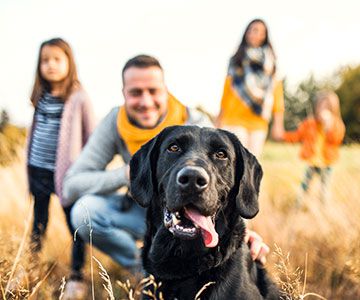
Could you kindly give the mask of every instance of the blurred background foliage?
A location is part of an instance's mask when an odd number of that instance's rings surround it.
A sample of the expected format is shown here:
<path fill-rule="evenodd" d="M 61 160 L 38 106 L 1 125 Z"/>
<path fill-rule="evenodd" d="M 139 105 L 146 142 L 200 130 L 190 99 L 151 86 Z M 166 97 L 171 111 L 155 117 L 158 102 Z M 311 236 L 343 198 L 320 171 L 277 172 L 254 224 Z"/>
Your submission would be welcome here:
<path fill-rule="evenodd" d="M 350 66 L 340 68 L 328 77 L 318 80 L 312 75 L 300 82 L 298 86 L 294 89 L 289 88 L 285 79 L 284 84 L 285 94 L 285 126 L 287 130 L 294 130 L 302 120 L 313 113 L 313 105 L 314 97 L 317 91 L 324 89 L 334 90 L 338 95 L 340 99 L 341 111 L 346 128 L 346 132 L 345 143 L 360 143 L 360 65 L 350 67 Z"/>
<path fill-rule="evenodd" d="M 18 158 L 19 150 L 22 149 L 25 143 L 26 135 L 26 129 L 11 124 L 10 119 L 8 113 L 4 110 L 0 110 L 0 166 L 4 166 L 8 165 Z"/>

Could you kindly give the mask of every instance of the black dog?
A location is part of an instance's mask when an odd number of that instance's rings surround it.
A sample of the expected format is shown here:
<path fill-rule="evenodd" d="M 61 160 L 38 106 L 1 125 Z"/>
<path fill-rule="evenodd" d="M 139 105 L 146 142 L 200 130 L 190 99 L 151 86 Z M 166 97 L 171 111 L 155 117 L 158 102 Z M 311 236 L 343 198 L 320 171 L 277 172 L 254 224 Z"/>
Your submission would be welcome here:
<path fill-rule="evenodd" d="M 262 169 L 255 157 L 242 146 L 236 136 L 226 131 L 194 126 L 174 126 L 165 129 L 156 137 L 143 146 L 133 157 L 130 163 L 131 192 L 134 199 L 143 207 L 148 207 L 147 216 L 147 231 L 144 242 L 143 257 L 143 264 L 146 271 L 155 276 L 157 282 L 162 282 L 162 291 L 165 299 L 194 299 L 197 293 L 208 283 L 207 287 L 201 294 L 201 299 L 279 299 L 277 288 L 267 277 L 265 270 L 252 261 L 248 246 L 243 242 L 245 230 L 243 218 L 253 218 L 258 212 L 258 199 L 259 187 L 262 176 Z"/>

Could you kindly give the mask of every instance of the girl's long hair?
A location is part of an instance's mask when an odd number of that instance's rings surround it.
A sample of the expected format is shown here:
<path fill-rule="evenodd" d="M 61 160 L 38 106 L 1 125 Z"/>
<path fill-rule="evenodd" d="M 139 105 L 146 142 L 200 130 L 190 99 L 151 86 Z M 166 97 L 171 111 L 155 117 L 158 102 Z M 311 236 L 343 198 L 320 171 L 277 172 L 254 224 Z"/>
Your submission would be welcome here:
<path fill-rule="evenodd" d="M 73 54 L 70 46 L 67 42 L 60 38 L 53 38 L 42 43 L 39 50 L 38 61 L 36 71 L 35 80 L 32 91 L 30 99 L 35 108 L 37 104 L 44 92 L 51 92 L 51 88 L 50 83 L 43 78 L 41 74 L 40 68 L 41 62 L 41 53 L 44 46 L 56 46 L 62 49 L 67 57 L 69 66 L 68 74 L 64 80 L 63 83 L 60 95 L 60 98 L 65 102 L 74 90 L 80 86 L 80 82 L 79 82 L 75 63 Z"/>
<path fill-rule="evenodd" d="M 344 123 L 342 119 L 340 107 L 340 101 L 338 96 L 335 92 L 328 90 L 323 90 L 318 92 L 317 91 L 315 98 L 315 107 L 314 111 L 316 110 L 316 106 L 321 102 L 323 101 L 327 101 L 330 111 L 333 116 L 334 117 L 343 123 Z"/>
<path fill-rule="evenodd" d="M 255 23 L 261 23 L 264 25 L 265 29 L 265 38 L 263 44 L 260 46 L 268 46 L 271 50 L 275 58 L 275 54 L 271 43 L 269 39 L 268 28 L 265 22 L 261 19 L 255 19 L 250 22 L 246 28 L 244 33 L 240 44 L 237 50 L 230 60 L 230 65 L 242 68 L 242 63 L 245 56 L 245 52 L 246 48 L 248 45 L 246 40 L 246 36 L 251 26 Z M 273 72 L 275 73 L 276 66 L 274 66 L 274 70 Z"/>

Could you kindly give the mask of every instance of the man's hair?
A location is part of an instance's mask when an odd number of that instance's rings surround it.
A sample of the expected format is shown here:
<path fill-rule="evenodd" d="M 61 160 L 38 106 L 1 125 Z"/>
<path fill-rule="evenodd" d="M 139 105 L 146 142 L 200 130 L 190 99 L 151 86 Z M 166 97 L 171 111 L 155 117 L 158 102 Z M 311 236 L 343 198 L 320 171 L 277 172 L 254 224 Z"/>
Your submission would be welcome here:
<path fill-rule="evenodd" d="M 122 79 L 124 84 L 124 74 L 126 70 L 132 67 L 141 68 L 157 67 L 162 70 L 163 70 L 161 66 L 159 61 L 155 58 L 151 56 L 147 55 L 138 55 L 128 60 L 123 68 L 122 73 Z"/>

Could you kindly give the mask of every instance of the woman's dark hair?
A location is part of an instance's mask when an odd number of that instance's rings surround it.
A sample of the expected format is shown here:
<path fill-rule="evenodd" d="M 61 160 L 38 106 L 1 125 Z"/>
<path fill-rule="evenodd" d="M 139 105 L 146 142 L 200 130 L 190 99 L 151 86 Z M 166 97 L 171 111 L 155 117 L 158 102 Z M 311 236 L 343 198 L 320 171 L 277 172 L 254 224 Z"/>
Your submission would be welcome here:
<path fill-rule="evenodd" d="M 40 68 L 41 64 L 41 54 L 43 47 L 48 46 L 55 46 L 61 48 L 64 52 L 68 59 L 68 63 L 69 67 L 68 74 L 64 80 L 62 89 L 59 97 L 65 102 L 70 95 L 80 84 L 78 77 L 75 63 L 73 54 L 70 46 L 67 42 L 60 38 L 54 38 L 43 42 L 40 47 L 36 72 L 35 80 L 32 92 L 30 99 L 33 105 L 36 106 L 39 100 L 44 92 L 50 92 L 51 88 L 50 83 L 42 77 Z"/>
<path fill-rule="evenodd" d="M 253 19 L 248 25 L 244 33 L 240 44 L 235 54 L 231 57 L 230 61 L 230 65 L 240 67 L 241 69 L 243 59 L 244 59 L 246 47 L 248 46 L 246 39 L 246 36 L 251 26 L 255 23 L 261 23 L 264 25 L 265 29 L 265 38 L 263 43 L 261 46 L 267 45 L 271 50 L 275 58 L 275 52 L 274 54 L 273 48 L 269 39 L 268 28 L 265 22 L 261 19 Z M 275 73 L 275 69 L 274 67 L 274 71 Z"/>
<path fill-rule="evenodd" d="M 162 70 L 163 70 L 161 66 L 159 61 L 155 58 L 151 56 L 142 54 L 143 55 L 138 55 L 128 60 L 123 68 L 122 73 L 122 79 L 124 84 L 124 74 L 126 70 L 132 67 L 142 68 L 157 67 Z"/>

